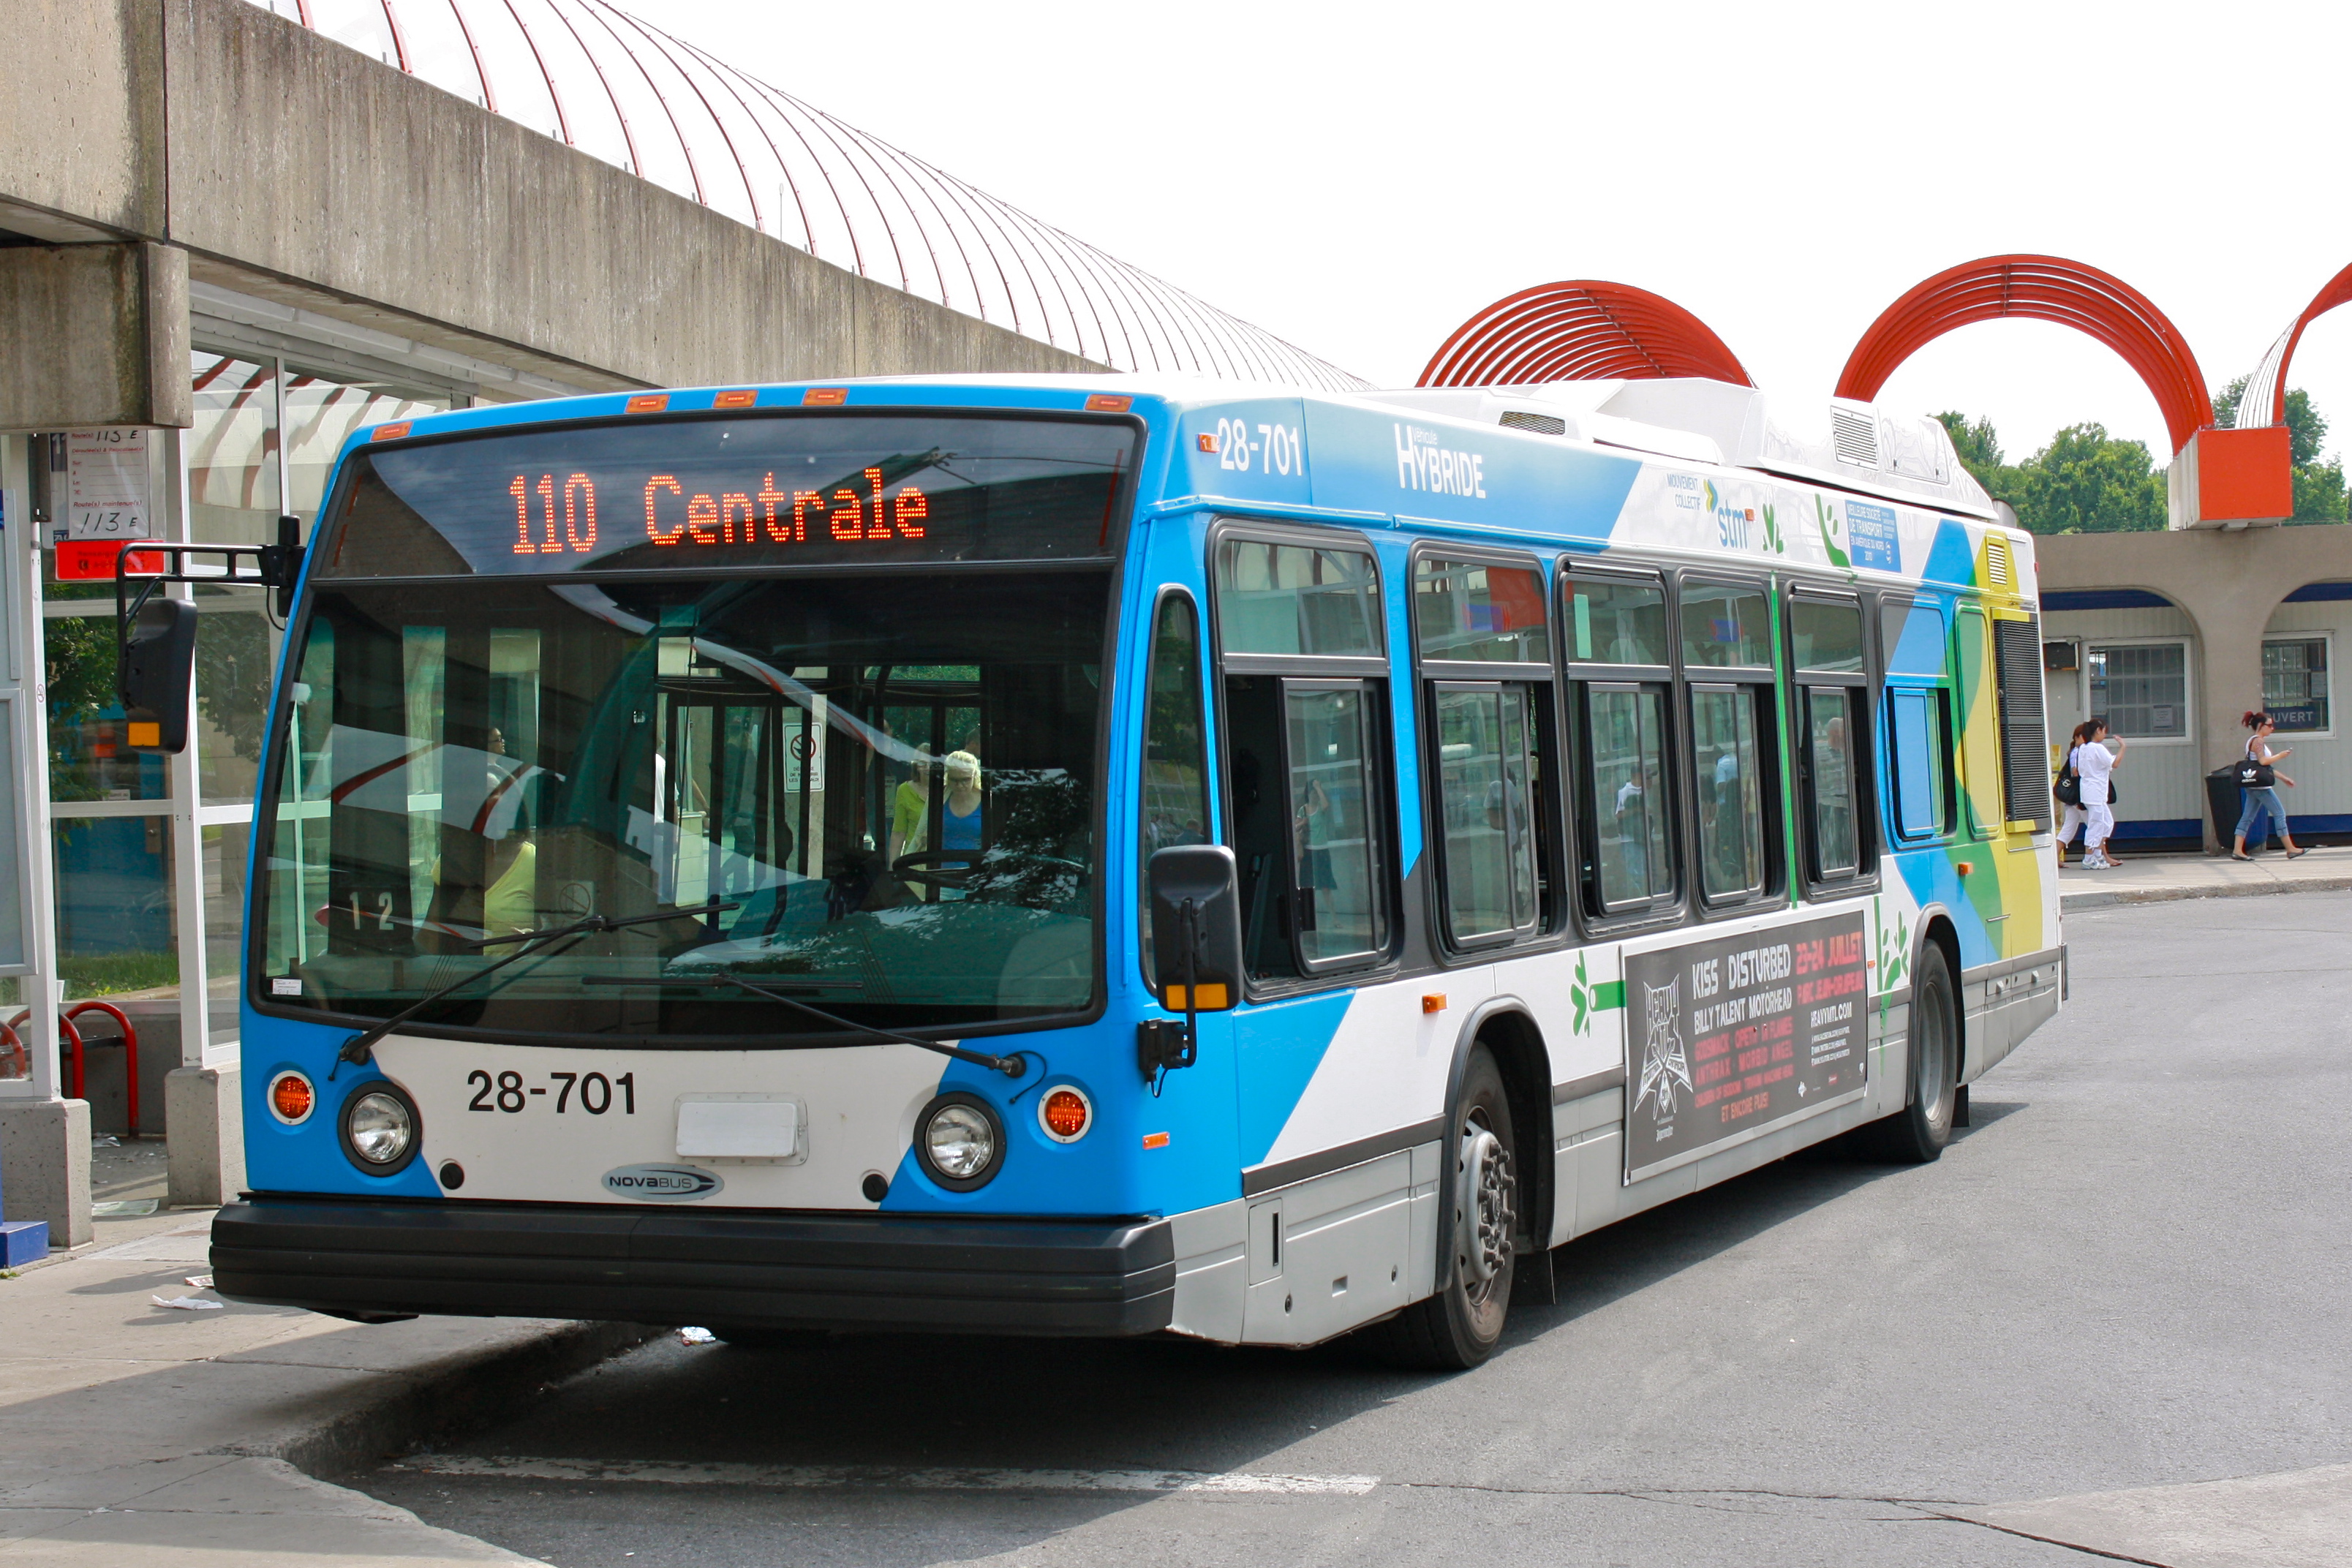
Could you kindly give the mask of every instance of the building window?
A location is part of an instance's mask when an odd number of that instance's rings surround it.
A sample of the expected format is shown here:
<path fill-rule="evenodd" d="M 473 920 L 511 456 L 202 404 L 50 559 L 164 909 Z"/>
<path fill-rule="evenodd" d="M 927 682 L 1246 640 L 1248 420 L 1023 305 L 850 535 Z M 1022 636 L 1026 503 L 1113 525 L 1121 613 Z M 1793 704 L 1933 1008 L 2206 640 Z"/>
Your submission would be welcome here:
<path fill-rule="evenodd" d="M 2113 734 L 2125 739 L 2185 737 L 2188 732 L 2186 649 L 2182 643 L 2095 647 L 2089 652 L 2090 712 L 2105 720 Z"/>
<path fill-rule="evenodd" d="M 2263 648 L 2263 702 L 2279 731 L 2298 732 L 2325 731 L 2333 728 L 2328 685 L 2327 641 L 2325 637 L 2265 639 Z"/>

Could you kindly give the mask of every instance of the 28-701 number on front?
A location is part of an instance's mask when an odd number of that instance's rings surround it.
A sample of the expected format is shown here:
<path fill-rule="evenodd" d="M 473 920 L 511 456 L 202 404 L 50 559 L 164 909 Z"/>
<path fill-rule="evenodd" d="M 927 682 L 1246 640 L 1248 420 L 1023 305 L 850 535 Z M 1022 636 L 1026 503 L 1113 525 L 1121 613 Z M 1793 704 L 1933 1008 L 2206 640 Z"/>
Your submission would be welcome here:
<path fill-rule="evenodd" d="M 603 1073 L 550 1072 L 547 1086 L 526 1086 L 522 1074 L 510 1070 L 493 1075 L 483 1068 L 470 1072 L 466 1082 L 477 1090 L 467 1108 L 470 1111 L 520 1113 L 533 1098 L 553 1094 L 556 1113 L 568 1115 L 574 1103 L 587 1114 L 601 1116 L 614 1108 L 616 1100 L 623 1115 L 635 1114 L 634 1072 L 609 1077 Z"/>

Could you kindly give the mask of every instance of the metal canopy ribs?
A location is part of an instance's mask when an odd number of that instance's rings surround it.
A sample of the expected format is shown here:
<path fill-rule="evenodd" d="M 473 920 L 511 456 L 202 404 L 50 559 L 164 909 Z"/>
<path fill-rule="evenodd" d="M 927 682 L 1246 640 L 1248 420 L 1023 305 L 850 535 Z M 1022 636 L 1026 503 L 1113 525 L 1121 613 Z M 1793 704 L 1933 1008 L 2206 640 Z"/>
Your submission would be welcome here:
<path fill-rule="evenodd" d="M 1890 305 L 1860 338 L 1840 375 L 1836 396 L 1871 401 L 1899 365 L 1925 344 L 1961 326 L 2007 317 L 2050 321 L 2082 331 L 2112 349 L 2137 373 L 2159 404 L 2176 453 L 2212 417 L 2205 380 L 2184 337 L 2151 301 L 2120 279 L 2085 264 L 2049 256 L 2004 255 L 1967 262 L 1923 280 Z"/>
<path fill-rule="evenodd" d="M 1471 317 L 1446 340 L 1423 370 L 1417 384 L 1423 386 L 1476 386 L 1575 380 L 1705 377 L 1749 386 L 1754 384 L 1734 354 L 1704 322 L 1669 300 L 1631 286 L 1587 279 L 1542 284 L 1495 302 Z"/>
<path fill-rule="evenodd" d="M 685 42 L 603 0 L 251 0 L 256 5 L 860 275 L 1118 369 L 1286 383 L 1332 392 L 1363 389 L 1364 381 L 753 77 L 735 64 Z"/>
<path fill-rule="evenodd" d="M 2284 424 L 2288 366 L 2305 328 L 2317 317 L 2352 300 L 2352 266 L 2347 266 L 2330 279 L 2268 352 L 2250 379 L 2238 405 L 2236 423 L 2241 426 Z"/>

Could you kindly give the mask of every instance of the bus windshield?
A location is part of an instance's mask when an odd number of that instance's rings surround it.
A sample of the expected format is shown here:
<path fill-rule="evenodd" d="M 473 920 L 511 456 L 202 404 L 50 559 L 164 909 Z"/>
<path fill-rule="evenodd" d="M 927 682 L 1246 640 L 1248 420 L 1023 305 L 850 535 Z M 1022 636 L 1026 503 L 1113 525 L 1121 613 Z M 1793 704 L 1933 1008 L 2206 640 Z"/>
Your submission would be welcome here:
<path fill-rule="evenodd" d="M 952 566 L 929 571 L 716 579 L 706 574 L 328 582 L 314 590 L 282 721 L 253 915 L 257 1003 L 379 1019 L 514 950 L 481 941 L 598 914 L 620 918 L 723 902 L 732 907 L 558 943 L 434 1005 L 411 1028 L 459 1034 L 776 1042 L 829 1027 L 727 982 L 731 973 L 861 1025 L 951 1030 L 1071 1014 L 1090 1005 L 1097 983 L 1098 731 L 1109 573 L 1104 565 L 1003 573 Z"/>

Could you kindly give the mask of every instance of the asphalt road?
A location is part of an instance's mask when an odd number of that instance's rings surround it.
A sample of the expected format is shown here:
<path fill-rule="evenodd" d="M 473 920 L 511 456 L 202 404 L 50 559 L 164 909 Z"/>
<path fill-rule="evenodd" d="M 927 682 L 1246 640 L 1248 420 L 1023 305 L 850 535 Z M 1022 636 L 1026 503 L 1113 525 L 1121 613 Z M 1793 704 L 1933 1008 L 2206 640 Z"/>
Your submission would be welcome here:
<path fill-rule="evenodd" d="M 504 1427 L 355 1483 L 435 1522 L 561 1565 L 926 1564 L 997 1557 L 1024 1563 L 2053 1564 L 2098 1562 L 2077 1549 L 1947 1516 L 1975 1507 L 2305 1469 L 2352 1461 L 2352 1211 L 2351 896 L 2319 894 L 2101 909 L 2071 918 L 2072 1004 L 1975 1089 L 1975 1122 L 1936 1165 L 1890 1169 L 1818 1152 L 1784 1163 L 1564 1247 L 1557 1307 L 1515 1307 L 1507 1348 L 1478 1373 L 1444 1379 L 1387 1371 L 1342 1344 L 1304 1353 L 1192 1346 L 843 1337 L 813 1351 L 755 1352 L 664 1340 L 550 1393 Z M 1304 1478 L 1169 1495 L 1106 1469 Z M 2093 1541 L 2137 1561 L 2128 1540 Z"/>

